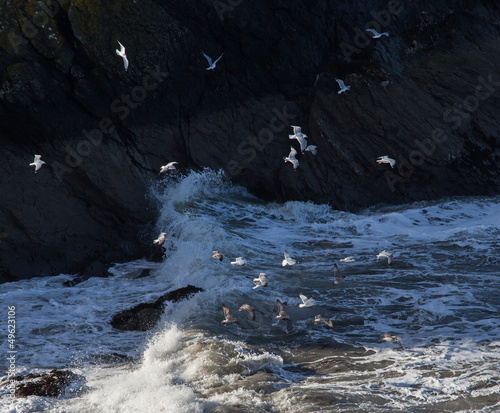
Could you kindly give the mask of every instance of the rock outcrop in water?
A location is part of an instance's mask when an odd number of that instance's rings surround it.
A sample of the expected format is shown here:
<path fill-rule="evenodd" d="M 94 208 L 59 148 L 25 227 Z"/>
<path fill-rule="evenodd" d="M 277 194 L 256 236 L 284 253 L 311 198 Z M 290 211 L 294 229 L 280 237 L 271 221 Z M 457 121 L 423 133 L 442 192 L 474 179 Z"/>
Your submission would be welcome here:
<path fill-rule="evenodd" d="M 111 323 L 112 327 L 120 330 L 137 331 L 146 331 L 154 327 L 161 317 L 164 310 L 164 305 L 166 301 L 176 302 L 188 298 L 192 295 L 203 290 L 203 289 L 189 285 L 188 286 L 166 293 L 153 302 L 149 303 L 141 303 L 127 310 L 124 310 L 113 316 Z"/>
<path fill-rule="evenodd" d="M 76 374 L 69 370 L 63 370 L 55 369 L 47 373 L 31 373 L 25 376 L 17 376 L 13 379 L 22 382 L 16 385 L 16 396 L 19 397 L 37 396 L 46 397 L 59 397 L 64 393 L 68 385 L 78 380 L 85 381 L 84 377 Z"/>
<path fill-rule="evenodd" d="M 147 193 L 162 164 L 175 159 L 181 168 L 223 168 L 233 180 L 264 199 L 326 201 L 336 208 L 356 209 L 382 202 L 395 203 L 453 195 L 490 194 L 499 192 L 500 31 L 500 11 L 496 2 L 455 0 L 428 2 L 362 1 L 228 0 L 170 1 L 52 0 L 15 2 L 8 0 L 0 6 L 0 153 L 3 171 L 0 175 L 0 280 L 5 281 L 38 275 L 78 272 L 91 261 L 112 262 L 144 256 L 154 235 L 146 229 L 157 218 L 158 208 Z M 320 154 L 298 154 L 300 165 L 296 171 L 282 159 L 297 142 L 288 140 L 291 124 L 300 125 Z M 118 39 L 125 46 L 130 65 L 127 72 L 115 51 Z M 224 53 L 215 70 L 207 71 L 202 51 L 214 57 Z M 46 164 L 36 173 L 27 165 L 40 153 Z M 394 169 L 374 161 L 385 154 L 398 160 Z M 364 29 L 370 26 L 391 36 L 372 40 Z M 342 78 L 352 89 L 339 95 L 335 78 Z"/>

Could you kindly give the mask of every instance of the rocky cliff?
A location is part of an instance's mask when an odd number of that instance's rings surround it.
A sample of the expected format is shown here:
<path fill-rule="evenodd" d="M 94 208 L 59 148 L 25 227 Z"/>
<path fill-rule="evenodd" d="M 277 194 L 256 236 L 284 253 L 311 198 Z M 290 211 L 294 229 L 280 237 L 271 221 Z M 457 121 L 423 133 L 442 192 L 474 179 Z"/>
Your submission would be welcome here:
<path fill-rule="evenodd" d="M 185 0 L 4 0 L 0 2 L 0 153 L 3 171 L 0 176 L 0 278 L 4 281 L 45 274 L 80 271 L 82 264 L 94 260 L 109 262 L 143 256 L 146 248 L 141 238 L 158 213 L 146 192 L 162 165 L 175 159 L 181 168 L 223 168 L 232 179 L 264 199 L 326 201 L 336 208 L 356 209 L 381 202 L 396 203 L 454 195 L 490 194 L 499 193 L 500 9 L 495 1 L 411 1 Z M 315 156 L 308 152 L 297 156 L 301 166 L 296 170 L 282 159 L 299 143 L 289 140 L 290 125 L 300 125 L 320 152 Z M 125 46 L 130 65 L 127 72 L 115 51 L 119 41 Z M 214 70 L 207 71 L 203 51 L 214 58 L 224 53 Z M 27 165 L 40 153 L 46 164 L 36 173 Z M 374 161 L 384 154 L 397 160 L 395 168 Z M 346 93 L 338 94 L 337 77 L 352 87 Z M 390 33 L 375 40 L 367 28 Z"/>

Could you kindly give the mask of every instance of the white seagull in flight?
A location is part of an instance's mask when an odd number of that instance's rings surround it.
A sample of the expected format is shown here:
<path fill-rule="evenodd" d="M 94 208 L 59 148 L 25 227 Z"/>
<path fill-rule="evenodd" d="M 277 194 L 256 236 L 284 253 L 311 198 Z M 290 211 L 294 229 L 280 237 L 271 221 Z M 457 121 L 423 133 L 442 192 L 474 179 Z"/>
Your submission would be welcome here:
<path fill-rule="evenodd" d="M 162 246 L 166 239 L 166 234 L 167 233 L 163 232 L 159 234 L 158 238 L 153 241 L 154 244 L 158 244 L 158 246 Z"/>
<path fill-rule="evenodd" d="M 317 146 L 315 145 L 308 145 L 305 150 L 306 151 L 310 151 L 313 155 L 317 155 Z"/>
<path fill-rule="evenodd" d="M 297 152 L 292 146 L 291 149 L 289 156 L 288 154 L 288 157 L 284 157 L 285 163 L 288 162 L 292 163 L 295 170 L 296 169 L 297 169 L 299 165 L 299 162 L 295 157 L 297 153 Z"/>
<path fill-rule="evenodd" d="M 300 309 L 301 308 L 310 307 L 314 305 L 314 299 L 311 297 L 309 298 L 302 294 L 299 294 L 300 299 L 301 297 L 302 303 L 303 304 L 299 304 Z"/>
<path fill-rule="evenodd" d="M 127 57 L 125 53 L 125 47 L 118 41 L 117 41 L 120 46 L 120 50 L 116 49 L 116 53 L 117 55 L 122 57 L 124 63 L 124 67 L 126 71 L 127 71 L 129 64 Z"/>
<path fill-rule="evenodd" d="M 388 259 L 388 265 L 391 265 L 393 258 L 392 260 L 393 253 L 391 252 L 387 252 L 384 250 L 378 254 L 377 255 L 377 260 L 378 262 L 381 257 L 387 257 Z"/>
<path fill-rule="evenodd" d="M 34 161 L 28 165 L 31 166 L 35 166 L 35 173 L 40 169 L 45 162 L 41 160 L 41 155 L 34 155 Z"/>
<path fill-rule="evenodd" d="M 351 87 L 350 85 L 348 86 L 345 85 L 344 81 L 340 80 L 342 79 L 334 79 L 336 80 L 338 84 L 341 89 L 341 90 L 338 91 L 338 94 L 345 93 L 348 89 L 349 91 Z"/>
<path fill-rule="evenodd" d="M 258 290 L 259 287 L 266 287 L 268 282 L 268 280 L 265 274 L 266 273 L 261 273 L 260 272 L 259 277 L 253 279 L 253 283 L 257 284 L 252 288 Z"/>
<path fill-rule="evenodd" d="M 170 162 L 166 165 L 162 166 L 161 167 L 159 174 L 163 173 L 169 170 L 176 170 L 175 165 L 179 163 L 177 162 Z"/>
<path fill-rule="evenodd" d="M 389 156 L 385 155 L 378 158 L 377 159 L 377 163 L 382 164 L 382 163 L 386 163 L 390 164 L 391 168 L 393 168 L 396 163 L 396 160 L 393 159 L 388 157 Z"/>
<path fill-rule="evenodd" d="M 242 266 L 246 264 L 246 262 L 242 257 L 238 257 L 235 259 L 236 260 L 231 262 L 232 265 L 237 265 Z"/>
<path fill-rule="evenodd" d="M 381 37 L 382 36 L 389 36 L 389 33 L 385 32 L 381 33 L 378 33 L 376 30 L 372 29 L 366 29 L 365 31 L 371 32 L 373 34 L 373 38 L 375 38 L 376 39 Z"/>
<path fill-rule="evenodd" d="M 206 68 L 206 70 L 211 70 L 215 69 L 217 63 L 222 57 L 223 53 L 222 52 L 218 59 L 216 59 L 213 63 L 211 58 L 203 52 L 202 53 L 208 61 L 209 67 Z"/>

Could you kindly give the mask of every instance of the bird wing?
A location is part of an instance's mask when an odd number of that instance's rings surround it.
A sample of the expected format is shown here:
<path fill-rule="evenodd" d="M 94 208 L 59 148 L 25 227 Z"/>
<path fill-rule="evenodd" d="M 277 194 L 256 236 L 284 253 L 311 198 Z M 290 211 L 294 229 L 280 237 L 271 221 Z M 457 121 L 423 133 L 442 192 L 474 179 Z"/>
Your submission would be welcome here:
<path fill-rule="evenodd" d="M 35 155 L 34 158 L 34 163 L 35 163 L 41 160 L 41 155 Z"/>
<path fill-rule="evenodd" d="M 211 58 L 203 52 L 202 53 L 207 60 L 210 67 L 211 66 L 212 66 L 213 63 Z"/>
<path fill-rule="evenodd" d="M 301 127 L 292 125 L 291 126 L 293 129 L 294 134 L 296 135 L 301 133 Z"/>
<path fill-rule="evenodd" d="M 221 53 L 221 54 L 215 61 L 214 63 L 213 61 L 213 65 L 215 65 L 222 57 L 223 53 Z"/>
<path fill-rule="evenodd" d="M 226 319 L 228 319 L 232 318 L 232 314 L 231 316 L 230 311 L 228 307 L 224 304 L 222 304 L 222 306 Z"/>
<path fill-rule="evenodd" d="M 306 147 L 305 151 L 309 151 L 313 153 L 313 155 L 317 155 L 317 146 L 313 145 L 310 145 Z"/>
<path fill-rule="evenodd" d="M 117 41 L 120 46 L 120 51 L 117 50 L 117 54 L 119 51 L 120 56 L 121 55 L 125 53 L 125 48 L 117 39 Z"/>
<path fill-rule="evenodd" d="M 368 31 L 372 33 L 373 33 L 374 36 L 380 35 L 379 34 L 376 30 L 372 29 L 367 29 L 364 31 Z"/>
<path fill-rule="evenodd" d="M 340 80 L 342 79 L 337 79 L 336 77 L 335 81 L 336 80 L 338 84 L 341 89 L 345 88 L 345 84 L 344 81 Z"/>
<path fill-rule="evenodd" d="M 127 56 L 124 54 L 122 57 L 124 62 L 124 66 L 125 70 L 127 70 L 129 65 L 129 62 Z"/>
<path fill-rule="evenodd" d="M 176 164 L 178 164 L 178 162 L 170 162 L 166 165 L 167 167 L 172 166 Z"/>
<path fill-rule="evenodd" d="M 284 312 L 284 307 L 282 303 L 281 303 L 279 299 L 277 299 L 276 302 L 277 302 L 278 310 L 278 314 L 282 314 L 280 313 Z"/>
<path fill-rule="evenodd" d="M 296 154 L 297 156 L 297 150 L 295 148 L 291 147 L 291 152 L 290 150 L 289 158 L 295 157 Z"/>
<path fill-rule="evenodd" d="M 301 299 L 304 305 L 305 304 L 306 304 L 307 301 L 308 303 L 308 298 L 304 295 L 303 294 L 299 294 L 299 296 Z"/>

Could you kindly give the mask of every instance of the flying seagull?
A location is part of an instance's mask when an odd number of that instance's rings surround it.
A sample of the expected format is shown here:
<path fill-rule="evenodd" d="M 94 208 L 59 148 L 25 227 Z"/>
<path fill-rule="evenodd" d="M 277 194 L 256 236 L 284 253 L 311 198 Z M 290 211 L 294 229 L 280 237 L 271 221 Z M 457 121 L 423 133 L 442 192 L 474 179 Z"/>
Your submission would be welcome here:
<path fill-rule="evenodd" d="M 240 312 L 244 310 L 248 312 L 250 316 L 252 321 L 255 321 L 255 315 L 254 308 L 247 304 L 243 304 L 238 310 Z"/>
<path fill-rule="evenodd" d="M 224 311 L 225 319 L 220 322 L 226 326 L 228 326 L 226 325 L 237 321 L 231 314 L 229 309 L 226 305 L 222 304 L 222 307 Z"/>
<path fill-rule="evenodd" d="M 394 336 L 388 333 L 385 333 L 379 338 L 383 341 L 391 342 L 395 342 L 401 344 L 401 337 L 399 336 Z"/>
<path fill-rule="evenodd" d="M 396 163 L 396 162 L 394 159 L 390 158 L 386 155 L 377 158 L 377 163 L 381 164 L 383 163 L 387 163 L 391 165 L 391 168 L 393 168 Z"/>
<path fill-rule="evenodd" d="M 175 165 L 179 163 L 177 162 L 170 162 L 166 165 L 162 166 L 161 167 L 159 174 L 163 173 L 169 170 L 174 170 L 176 169 Z"/>
<path fill-rule="evenodd" d="M 124 65 L 125 70 L 127 71 L 129 64 L 127 57 L 125 53 L 125 47 L 118 41 L 117 41 L 120 46 L 120 50 L 116 49 L 116 54 L 121 57 L 122 57 Z"/>
<path fill-rule="evenodd" d="M 278 310 L 278 315 L 275 316 L 275 319 L 282 320 L 289 320 L 289 317 L 287 313 L 285 312 L 284 307 L 280 300 L 278 299 L 275 301 L 277 302 Z"/>
<path fill-rule="evenodd" d="M 291 258 L 289 254 L 285 251 L 284 254 L 284 258 L 282 262 L 282 265 L 283 267 L 287 265 L 292 265 L 296 264 L 296 261 Z"/>
<path fill-rule="evenodd" d="M 377 260 L 378 262 L 381 257 L 387 257 L 388 259 L 388 265 L 391 265 L 393 258 L 392 260 L 393 253 L 387 252 L 384 250 L 378 254 L 377 255 Z"/>
<path fill-rule="evenodd" d="M 381 37 L 382 36 L 389 36 L 389 33 L 385 32 L 381 33 L 378 33 L 376 30 L 372 29 L 366 29 L 365 31 L 371 32 L 373 34 L 373 38 L 376 39 Z"/>
<path fill-rule="evenodd" d="M 340 273 L 340 270 L 336 263 L 334 263 L 334 275 L 335 277 L 339 277 Z"/>
<path fill-rule="evenodd" d="M 383 81 L 379 84 L 383 87 L 384 87 L 385 90 L 386 88 L 389 84 L 390 83 L 389 80 L 384 80 L 386 81 Z"/>
<path fill-rule="evenodd" d="M 206 70 L 211 70 L 215 69 L 217 63 L 222 57 L 223 53 L 222 52 L 218 59 L 216 59 L 213 63 L 211 58 L 203 52 L 202 53 L 208 61 L 209 67 L 206 68 Z"/>
<path fill-rule="evenodd" d="M 258 290 L 259 287 L 266 287 L 267 285 L 268 280 L 265 274 L 266 273 L 261 273 L 260 272 L 259 277 L 253 279 L 253 281 L 256 285 L 252 288 Z"/>
<path fill-rule="evenodd" d="M 45 162 L 41 160 L 41 155 L 34 155 L 34 161 L 28 165 L 31 166 L 35 166 L 35 173 L 40 169 Z"/>
<path fill-rule="evenodd" d="M 324 318 L 323 319 L 319 313 L 318 315 L 316 315 L 313 321 L 313 322 L 315 325 L 321 322 L 323 322 L 329 326 L 330 328 L 334 328 L 333 322 L 330 319 Z"/>
<path fill-rule="evenodd" d="M 348 263 L 352 262 L 356 262 L 355 261 L 352 256 L 348 256 L 350 257 L 346 257 L 342 259 L 339 260 L 342 262 Z"/>
<path fill-rule="evenodd" d="M 308 145 L 305 150 L 304 152 L 306 151 L 310 151 L 313 155 L 317 155 L 317 146 L 315 145 Z"/>
<path fill-rule="evenodd" d="M 306 135 L 298 134 L 300 135 L 289 135 L 289 139 L 295 139 L 299 142 L 301 151 L 303 153 L 306 149 L 307 146 Z"/>
<path fill-rule="evenodd" d="M 158 238 L 153 241 L 154 244 L 158 244 L 158 246 L 162 246 L 166 239 L 165 235 L 167 234 L 164 232 L 163 232 L 159 234 Z"/>
<path fill-rule="evenodd" d="M 290 153 L 288 157 L 284 157 L 285 163 L 288 162 L 292 163 L 295 170 L 296 169 L 297 169 L 299 165 L 299 161 L 295 158 L 295 156 L 297 153 L 297 152 L 292 146 L 291 149 Z"/>
<path fill-rule="evenodd" d="M 232 266 L 233 265 L 237 265 L 242 266 L 246 264 L 246 262 L 242 257 L 238 257 L 234 260 L 236 261 L 231 261 Z"/>
<path fill-rule="evenodd" d="M 338 84 L 341 89 L 341 90 L 338 91 L 338 94 L 345 93 L 348 89 L 349 91 L 351 87 L 350 85 L 348 86 L 345 85 L 344 81 L 340 80 L 342 79 L 334 79 L 336 80 Z"/>
<path fill-rule="evenodd" d="M 210 258 L 218 259 L 219 261 L 223 261 L 223 255 L 216 250 L 215 251 L 214 249 L 213 254 Z"/>
<path fill-rule="evenodd" d="M 314 305 L 314 299 L 311 297 L 309 298 L 302 294 L 299 294 L 300 299 L 301 297 L 302 303 L 303 304 L 299 304 L 300 309 L 301 308 L 310 307 Z"/>

